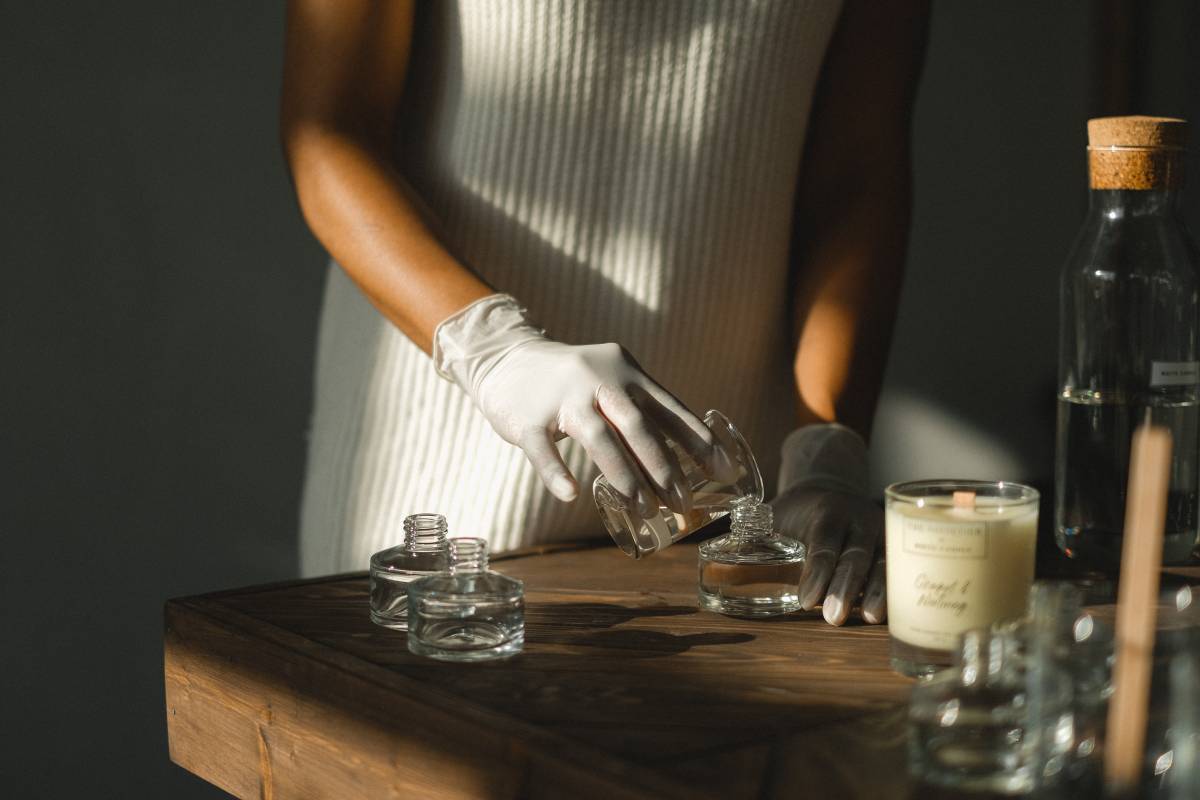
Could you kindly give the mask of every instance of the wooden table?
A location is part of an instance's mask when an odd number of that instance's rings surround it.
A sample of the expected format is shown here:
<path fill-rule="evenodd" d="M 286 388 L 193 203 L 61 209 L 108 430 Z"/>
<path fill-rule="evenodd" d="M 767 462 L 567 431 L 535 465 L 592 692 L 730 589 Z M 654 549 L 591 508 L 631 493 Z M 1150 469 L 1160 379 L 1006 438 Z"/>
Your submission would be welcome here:
<path fill-rule="evenodd" d="M 907 797 L 905 770 L 903 708 L 911 682 L 889 670 L 886 627 L 851 624 L 836 630 L 812 613 L 760 621 L 731 619 L 696 608 L 696 547 L 685 543 L 635 563 L 610 546 L 562 547 L 496 559 L 496 568 L 527 583 L 526 649 L 508 661 L 463 665 L 435 662 L 408 654 L 404 635 L 374 626 L 368 619 L 367 579 L 360 573 L 173 600 L 166 605 L 165 678 L 170 753 L 172 761 L 241 798 L 646 798 Z"/>

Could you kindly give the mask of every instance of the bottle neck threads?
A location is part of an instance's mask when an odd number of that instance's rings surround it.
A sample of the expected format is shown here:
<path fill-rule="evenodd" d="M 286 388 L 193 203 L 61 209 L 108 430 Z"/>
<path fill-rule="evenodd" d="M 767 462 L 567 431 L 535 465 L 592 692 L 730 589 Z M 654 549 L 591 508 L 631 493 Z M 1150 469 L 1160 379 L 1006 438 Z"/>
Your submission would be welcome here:
<path fill-rule="evenodd" d="M 768 536 L 773 533 L 773 511 L 770 505 L 756 501 L 752 498 L 744 497 L 733 503 L 730 511 L 731 521 L 731 532 L 734 536 L 746 538 Z"/>
<path fill-rule="evenodd" d="M 482 572 L 488 568 L 488 550 L 486 540 L 472 537 L 454 537 L 449 540 L 449 570 L 452 574 L 476 572 Z"/>
<path fill-rule="evenodd" d="M 405 535 L 404 545 L 410 549 L 423 549 L 440 547 L 446 543 L 448 529 L 447 522 L 444 516 L 439 514 L 425 513 L 407 516 L 403 524 Z"/>

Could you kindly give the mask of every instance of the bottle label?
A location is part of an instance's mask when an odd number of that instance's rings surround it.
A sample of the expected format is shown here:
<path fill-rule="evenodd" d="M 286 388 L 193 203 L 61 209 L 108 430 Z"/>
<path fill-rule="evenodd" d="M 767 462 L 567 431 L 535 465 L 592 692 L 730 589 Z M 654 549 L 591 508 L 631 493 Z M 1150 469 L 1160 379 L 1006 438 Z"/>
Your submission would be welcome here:
<path fill-rule="evenodd" d="M 963 512 L 953 509 L 891 507 L 886 513 L 887 586 L 890 635 L 908 644 L 927 649 L 946 651 L 956 648 L 959 635 L 969 628 L 983 627 L 1001 619 L 1017 617 L 1024 613 L 1027 593 L 1033 577 L 1037 510 L 1015 510 L 1010 514 Z"/>
<path fill-rule="evenodd" d="M 1185 362 L 1167 362 L 1153 361 L 1152 365 L 1150 387 L 1188 386 L 1200 384 L 1200 362 L 1193 361 Z"/>

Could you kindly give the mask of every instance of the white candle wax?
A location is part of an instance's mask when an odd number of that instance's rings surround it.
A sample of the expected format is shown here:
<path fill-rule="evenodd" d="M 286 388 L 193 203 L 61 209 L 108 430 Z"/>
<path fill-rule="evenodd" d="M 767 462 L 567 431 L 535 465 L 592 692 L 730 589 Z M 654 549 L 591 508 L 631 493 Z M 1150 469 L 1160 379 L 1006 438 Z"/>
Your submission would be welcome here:
<path fill-rule="evenodd" d="M 942 651 L 954 649 L 961 632 L 1024 614 L 1034 569 L 1038 503 L 1015 503 L 992 497 L 978 497 L 973 507 L 949 496 L 890 503 L 886 515 L 887 594 L 890 635 L 909 645 Z"/>

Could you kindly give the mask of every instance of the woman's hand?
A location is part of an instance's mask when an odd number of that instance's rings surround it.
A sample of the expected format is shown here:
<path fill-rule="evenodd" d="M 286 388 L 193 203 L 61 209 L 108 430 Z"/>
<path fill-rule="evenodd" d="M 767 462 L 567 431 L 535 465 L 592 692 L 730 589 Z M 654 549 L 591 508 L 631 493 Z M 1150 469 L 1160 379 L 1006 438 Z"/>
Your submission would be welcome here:
<path fill-rule="evenodd" d="M 881 623 L 886 615 L 885 573 L 882 558 L 883 527 L 882 510 L 868 498 L 841 491 L 807 486 L 797 486 L 780 494 L 772 502 L 778 529 L 806 544 L 807 554 L 799 592 L 802 607 L 807 610 L 822 604 L 824 617 L 829 624 L 840 625 L 847 619 L 857 597 L 862 593 L 861 616 L 867 623 Z"/>
<path fill-rule="evenodd" d="M 863 595 L 860 614 L 867 623 L 881 623 L 886 615 L 885 573 L 882 559 L 883 531 L 882 509 L 867 496 L 867 446 L 856 432 L 840 424 L 809 425 L 790 434 L 784 442 L 779 494 L 771 502 L 779 530 L 805 543 L 808 552 L 799 590 L 802 608 L 810 609 L 822 604 L 824 618 L 832 625 L 843 625 L 861 591 Z"/>
<path fill-rule="evenodd" d="M 578 495 L 578 485 L 554 443 L 567 435 L 579 441 L 616 491 L 644 517 L 657 513 L 661 503 L 682 515 L 691 510 L 691 492 L 678 460 L 666 443 L 669 437 L 712 474 L 729 467 L 711 432 L 692 412 L 642 371 L 630 354 L 617 344 L 569 345 L 553 341 L 529 322 L 523 310 L 509 295 L 491 295 L 458 312 L 438 326 L 434 339 L 434 358 L 438 371 L 464 388 L 501 438 L 521 448 L 552 494 L 568 503 Z"/>

